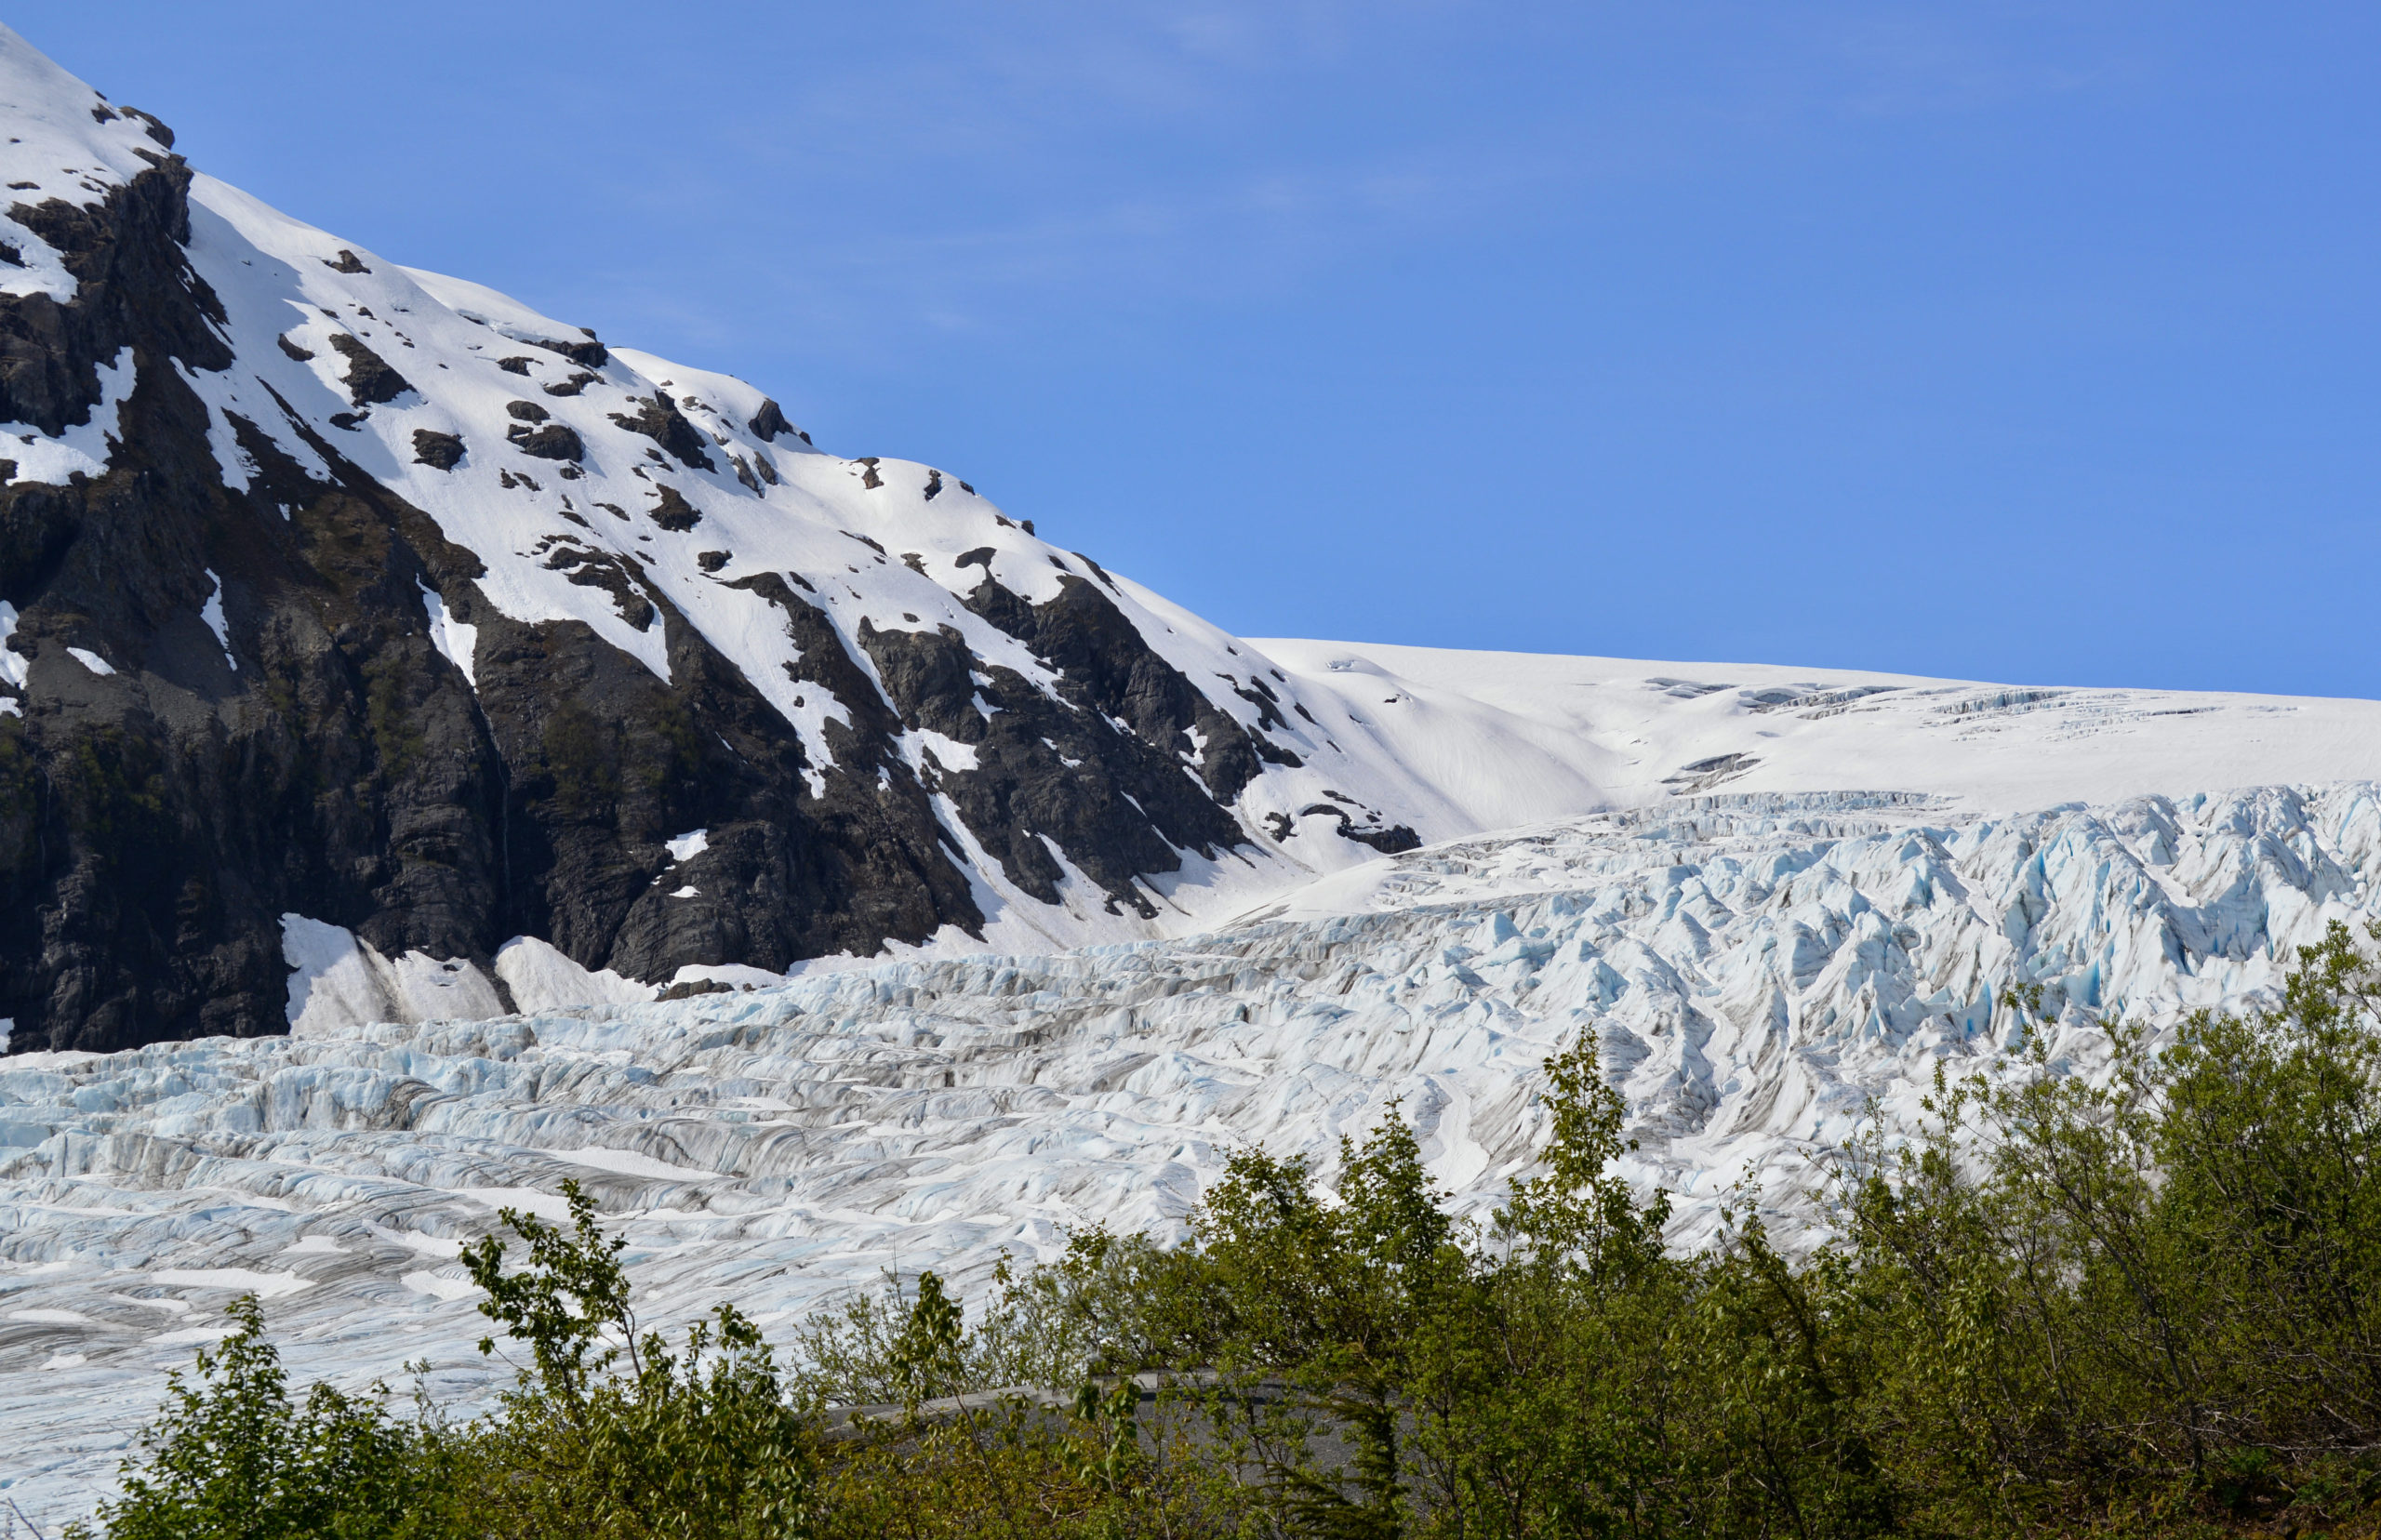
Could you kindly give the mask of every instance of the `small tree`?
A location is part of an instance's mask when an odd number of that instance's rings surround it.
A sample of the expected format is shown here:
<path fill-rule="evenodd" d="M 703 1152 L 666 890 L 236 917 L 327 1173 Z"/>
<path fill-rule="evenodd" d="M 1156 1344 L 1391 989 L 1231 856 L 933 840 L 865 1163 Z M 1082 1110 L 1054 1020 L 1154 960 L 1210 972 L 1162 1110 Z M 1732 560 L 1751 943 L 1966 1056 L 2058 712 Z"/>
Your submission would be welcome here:
<path fill-rule="evenodd" d="M 137 1440 L 140 1454 L 125 1461 L 122 1496 L 102 1506 L 98 1518 L 110 1540 L 378 1540 L 441 1534 L 450 1506 L 453 1452 L 438 1425 L 422 1418 L 407 1424 L 389 1417 L 381 1386 L 366 1397 L 351 1397 L 319 1382 L 293 1407 L 276 1350 L 264 1334 L 263 1311 L 255 1296 L 244 1294 L 226 1309 L 235 1327 L 215 1350 L 199 1349 L 193 1375 L 171 1373 L 166 1407 Z M 88 1536 L 88 1529 L 75 1524 L 69 1536 Z"/>
<path fill-rule="evenodd" d="M 809 1533 L 816 1466 L 806 1419 L 787 1401 L 771 1351 L 752 1321 L 727 1304 L 690 1329 L 684 1355 L 670 1354 L 659 1334 L 639 1334 L 621 1257 L 626 1239 L 603 1233 L 592 1198 L 574 1181 L 564 1182 L 571 1220 L 568 1230 L 509 1208 L 499 1215 L 528 1248 L 528 1267 L 516 1274 L 503 1271 L 506 1244 L 493 1234 L 467 1248 L 462 1259 L 487 1295 L 479 1308 L 532 1351 L 502 1419 L 485 1429 L 481 1444 L 492 1469 L 482 1499 L 512 1520 L 514 1533 L 582 1534 L 610 1540 L 777 1540 Z"/>

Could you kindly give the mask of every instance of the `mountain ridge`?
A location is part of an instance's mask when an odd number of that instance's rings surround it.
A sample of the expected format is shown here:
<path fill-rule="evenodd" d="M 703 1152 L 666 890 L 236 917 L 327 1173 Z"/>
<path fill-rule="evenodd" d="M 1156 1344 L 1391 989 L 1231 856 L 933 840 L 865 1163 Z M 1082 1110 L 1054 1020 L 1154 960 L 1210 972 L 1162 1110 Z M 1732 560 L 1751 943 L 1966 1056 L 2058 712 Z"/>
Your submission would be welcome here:
<path fill-rule="evenodd" d="M 981 931 L 988 905 L 1084 903 L 1149 918 L 1183 863 L 1264 857 L 1267 836 L 1363 772 L 1224 635 L 1049 543 L 932 466 L 822 455 L 767 397 L 738 381 L 606 345 L 479 285 L 400 268 L 190 169 L 154 118 L 121 112 L 9 34 L 0 38 L 0 88 L 19 134 L 6 149 L 13 269 L 0 285 L 0 414 L 31 431 L 0 499 L 11 695 L 0 753 L 0 883 L 18 913 L 0 932 L 0 1001 L 17 1046 L 103 1047 L 286 1026 L 285 914 L 337 924 L 387 955 L 461 959 L 485 971 L 509 937 L 545 939 L 586 969 L 664 981 L 688 964 L 783 969 L 807 957 Z M 1338 824 L 1363 857 L 1417 838 L 1377 804 Z M 667 855 L 671 840 L 708 830 L 691 863 Z"/>

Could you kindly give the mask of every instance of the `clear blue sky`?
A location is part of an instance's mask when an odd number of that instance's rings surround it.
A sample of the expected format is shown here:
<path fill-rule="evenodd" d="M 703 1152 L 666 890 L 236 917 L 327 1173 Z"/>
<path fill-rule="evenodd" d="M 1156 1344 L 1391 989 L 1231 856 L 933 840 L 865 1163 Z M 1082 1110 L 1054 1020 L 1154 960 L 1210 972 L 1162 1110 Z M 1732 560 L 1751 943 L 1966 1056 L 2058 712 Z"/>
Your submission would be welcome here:
<path fill-rule="evenodd" d="M 924 459 L 1234 631 L 1463 646 L 1866 667 L 1985 678 L 2381 696 L 2373 591 L 2381 563 L 2381 8 L 2366 4 L 1359 3 L 766 5 L 133 3 L 19 0 L 7 20 L 111 97 L 160 113 L 197 165 L 392 259 L 486 281 L 616 341 L 740 375 L 772 391 L 826 448 Z"/>

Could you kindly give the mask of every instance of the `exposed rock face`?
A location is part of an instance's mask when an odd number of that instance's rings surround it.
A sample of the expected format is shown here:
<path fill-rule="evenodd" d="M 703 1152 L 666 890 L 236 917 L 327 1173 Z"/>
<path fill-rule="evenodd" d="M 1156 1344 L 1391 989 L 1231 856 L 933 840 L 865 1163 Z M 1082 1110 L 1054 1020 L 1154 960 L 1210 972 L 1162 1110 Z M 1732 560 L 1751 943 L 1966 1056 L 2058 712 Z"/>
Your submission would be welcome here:
<path fill-rule="evenodd" d="M 618 426 L 651 438 L 685 465 L 705 470 L 713 469 L 701 436 L 680 411 L 667 392 L 656 392 L 650 399 L 632 399 L 631 405 L 638 408 L 634 415 L 612 413 L 609 419 Z"/>
<path fill-rule="evenodd" d="M 392 402 L 414 388 L 400 373 L 358 339 L 342 333 L 328 338 L 329 344 L 348 361 L 346 378 L 352 404 L 360 407 Z"/>
<path fill-rule="evenodd" d="M 1126 920 L 1158 914 L 1159 883 L 1187 860 L 1277 859 L 1263 816 L 1306 804 L 1318 788 L 1286 783 L 1246 804 L 1260 778 L 1322 750 L 1323 730 L 1289 734 L 1266 685 L 1211 627 L 1158 618 L 1088 559 L 1062 556 L 938 471 L 877 457 L 848 462 L 818 453 L 774 402 L 738 382 L 619 352 L 477 288 L 418 273 L 273 217 L 160 150 L 153 120 L 77 112 L 93 128 L 12 140 L 0 156 L 29 190 L 0 234 L 39 291 L 0 296 L 0 416 L 20 434 L 0 505 L 0 1007 L 10 1049 L 126 1047 L 163 1039 L 279 1031 L 288 1017 L 285 915 L 346 927 L 382 954 L 488 962 L 512 936 L 544 938 L 583 966 L 662 984 L 689 963 L 782 970 L 803 959 L 982 930 L 989 905 L 1075 906 Z M 0 68 L 22 103 L 87 91 L 2 33 Z M 670 853 L 686 830 L 707 831 L 691 859 Z"/>

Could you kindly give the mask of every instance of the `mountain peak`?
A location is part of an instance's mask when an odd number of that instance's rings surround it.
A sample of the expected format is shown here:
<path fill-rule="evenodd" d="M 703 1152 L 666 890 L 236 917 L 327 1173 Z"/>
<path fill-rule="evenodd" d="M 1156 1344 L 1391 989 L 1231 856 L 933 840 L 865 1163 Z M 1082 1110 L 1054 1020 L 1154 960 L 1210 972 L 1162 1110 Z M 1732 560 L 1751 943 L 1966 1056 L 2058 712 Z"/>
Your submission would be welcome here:
<path fill-rule="evenodd" d="M 827 454 L 752 385 L 620 347 L 480 285 L 408 268 L 187 168 L 153 119 L 113 107 L 11 34 L 0 52 L 20 231 L 0 404 L 20 445 L 0 490 L 0 603 L 7 605 L 0 749 L 26 802 L 0 832 L 0 876 L 40 919 L 0 937 L 0 999 L 20 1046 L 105 1046 L 285 1024 L 288 915 L 350 931 L 379 955 L 454 961 L 486 974 L 508 939 L 536 937 L 588 971 L 660 983 L 689 967 L 767 969 L 1021 924 L 1030 935 L 1154 934 L 1184 883 L 1237 892 L 1235 871 L 1284 880 L 1414 843 L 1396 772 L 1339 743 L 1357 735 L 1303 708 L 1254 650 L 1006 515 L 957 473 L 917 461 Z M 1352 804 L 1337 835 L 1284 849 L 1304 808 Z M 669 855 L 672 837 L 712 830 L 691 862 Z"/>

